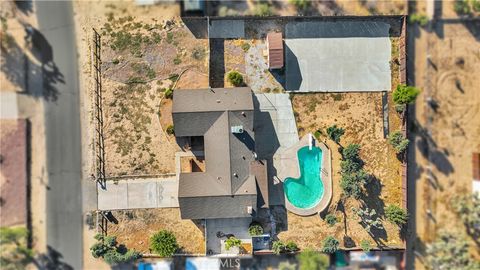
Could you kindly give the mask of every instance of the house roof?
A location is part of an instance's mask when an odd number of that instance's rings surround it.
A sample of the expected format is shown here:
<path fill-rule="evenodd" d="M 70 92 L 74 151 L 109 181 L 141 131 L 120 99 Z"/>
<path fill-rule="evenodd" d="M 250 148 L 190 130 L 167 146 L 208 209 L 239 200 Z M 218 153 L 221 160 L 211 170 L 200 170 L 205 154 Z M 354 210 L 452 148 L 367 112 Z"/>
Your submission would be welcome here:
<path fill-rule="evenodd" d="M 218 208 L 217 204 L 219 200 L 223 201 L 222 206 L 231 206 L 229 215 L 244 216 L 249 216 L 243 204 L 231 203 L 237 200 L 244 202 L 248 200 L 248 205 L 255 209 L 257 192 L 255 176 L 250 172 L 250 163 L 255 160 L 254 154 L 255 148 L 253 125 L 253 101 L 251 89 L 246 88 L 221 89 L 175 90 L 173 100 L 173 120 L 175 128 L 175 136 L 179 137 L 190 136 L 204 136 L 205 172 L 181 173 L 179 181 L 179 200 L 182 218 L 195 219 L 201 213 L 201 218 L 214 218 L 226 216 Z M 242 126 L 243 133 L 233 133 L 231 128 Z"/>
<path fill-rule="evenodd" d="M 267 33 L 268 55 L 268 64 L 269 68 L 282 68 L 284 64 L 284 53 L 283 44 L 282 33 L 277 33 L 273 32 L 268 34 Z"/>

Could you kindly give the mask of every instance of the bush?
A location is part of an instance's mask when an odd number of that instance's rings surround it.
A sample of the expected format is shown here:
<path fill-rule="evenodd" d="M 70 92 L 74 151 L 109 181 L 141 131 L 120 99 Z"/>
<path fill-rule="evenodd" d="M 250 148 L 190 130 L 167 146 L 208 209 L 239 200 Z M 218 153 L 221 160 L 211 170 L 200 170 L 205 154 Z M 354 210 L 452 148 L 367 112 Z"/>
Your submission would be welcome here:
<path fill-rule="evenodd" d="M 390 205 L 386 207 L 385 212 L 385 213 L 387 220 L 399 226 L 402 226 L 407 223 L 408 218 L 408 214 L 405 209 L 399 207 L 395 205 Z"/>
<path fill-rule="evenodd" d="M 470 6 L 469 5 L 468 0 L 456 0 L 454 6 L 454 10 L 457 14 L 462 15 L 469 15 L 471 12 Z"/>
<path fill-rule="evenodd" d="M 344 159 L 346 160 L 350 160 L 358 163 L 358 162 L 360 159 L 359 153 L 360 151 L 360 145 L 356 144 L 349 144 L 348 146 L 343 149 L 342 154 Z"/>
<path fill-rule="evenodd" d="M 327 270 L 329 266 L 329 257 L 324 254 L 318 253 L 311 249 L 306 249 L 295 257 L 297 258 L 297 259 L 300 265 L 299 268 L 301 270 Z"/>
<path fill-rule="evenodd" d="M 237 87 L 242 86 L 244 81 L 243 82 L 243 77 L 239 72 L 235 71 L 232 71 L 228 73 L 227 78 L 229 82 L 233 85 Z"/>
<path fill-rule="evenodd" d="M 371 243 L 367 240 L 362 240 L 360 243 L 360 245 L 361 249 L 365 252 L 370 252 L 371 250 Z"/>
<path fill-rule="evenodd" d="M 331 236 L 329 236 L 323 240 L 322 247 L 322 252 L 332 254 L 336 252 L 338 250 L 339 246 L 339 241 L 333 237 Z"/>
<path fill-rule="evenodd" d="M 164 93 L 165 98 L 172 99 L 173 97 L 173 89 L 169 88 L 167 88 Z"/>
<path fill-rule="evenodd" d="M 251 46 L 250 45 L 248 42 L 244 42 L 241 46 L 243 51 L 246 52 L 250 49 Z"/>
<path fill-rule="evenodd" d="M 473 0 L 472 3 L 472 7 L 475 12 L 480 12 L 480 0 Z"/>
<path fill-rule="evenodd" d="M 399 85 L 398 85 L 396 89 L 393 93 L 393 101 L 397 104 L 408 104 L 413 103 L 418 95 L 419 95 L 420 91 L 418 88 L 412 86 L 408 86 L 403 84 Z"/>
<path fill-rule="evenodd" d="M 395 109 L 397 113 L 402 114 L 404 113 L 406 109 L 406 105 L 404 104 L 395 104 Z"/>
<path fill-rule="evenodd" d="M 273 15 L 273 13 L 268 3 L 260 3 L 256 5 L 253 12 L 255 16 L 269 16 Z"/>
<path fill-rule="evenodd" d="M 441 232 L 439 236 L 435 240 L 435 241 L 427 245 L 426 252 L 426 261 L 431 268 L 432 269 L 480 269 L 480 262 L 473 257 L 469 250 L 469 242 L 459 236 L 446 232 Z"/>
<path fill-rule="evenodd" d="M 166 133 L 170 135 L 174 135 L 174 127 L 173 125 L 169 125 L 168 127 L 167 125 L 166 132 Z"/>
<path fill-rule="evenodd" d="M 334 226 L 337 222 L 337 217 L 335 215 L 331 214 L 327 214 L 325 217 L 325 219 L 326 223 L 330 226 Z"/>
<path fill-rule="evenodd" d="M 240 239 L 235 238 L 237 237 L 230 236 L 225 242 L 225 247 L 227 251 L 231 249 L 229 248 L 236 247 L 240 247 L 242 243 Z"/>
<path fill-rule="evenodd" d="M 343 132 L 345 132 L 343 128 L 339 128 L 335 125 L 332 125 L 326 129 L 326 132 L 329 138 L 338 144 L 339 144 L 341 136 L 345 133 Z"/>
<path fill-rule="evenodd" d="M 289 3 L 293 4 L 296 8 L 297 10 L 302 11 L 308 8 L 310 4 L 310 0 L 289 0 Z"/>
<path fill-rule="evenodd" d="M 362 168 L 358 171 L 353 173 L 346 174 L 342 174 L 342 179 L 341 177 L 340 185 L 343 191 L 343 194 L 348 197 L 353 197 L 358 200 L 361 196 L 363 191 L 362 188 L 364 186 L 369 182 L 369 177 L 370 177 Z"/>
<path fill-rule="evenodd" d="M 417 23 L 421 26 L 423 27 L 427 25 L 428 23 L 428 18 L 425 14 L 421 14 L 413 13 L 415 14 L 411 14 L 409 18 L 410 23 Z"/>
<path fill-rule="evenodd" d="M 162 230 L 152 235 L 150 239 L 150 247 L 153 251 L 155 253 L 161 256 L 162 257 L 170 257 L 177 251 L 178 247 L 177 241 L 175 235 L 171 232 L 166 230 Z"/>
<path fill-rule="evenodd" d="M 397 153 L 402 153 L 408 148 L 409 140 L 405 138 L 401 131 L 396 131 L 388 136 L 388 140 L 390 144 L 394 147 Z"/>
<path fill-rule="evenodd" d="M 288 252 L 295 252 L 299 250 L 299 249 L 296 243 L 292 241 L 288 241 L 290 242 L 287 242 L 285 246 L 285 250 Z"/>
<path fill-rule="evenodd" d="M 282 241 L 278 240 L 272 243 L 272 251 L 276 254 L 278 255 L 279 254 L 285 251 L 286 246 L 285 245 Z"/>
<path fill-rule="evenodd" d="M 94 238 L 98 241 L 92 245 L 90 249 L 94 258 L 103 258 L 105 262 L 111 265 L 115 265 L 130 262 L 135 260 L 141 258 L 141 254 L 134 250 L 129 250 L 123 245 L 118 245 L 117 241 L 115 236 L 104 236 L 98 233 Z"/>
<path fill-rule="evenodd" d="M 263 233 L 263 229 L 261 225 L 259 224 L 251 224 L 248 230 L 248 231 L 250 235 L 251 236 L 255 236 L 264 234 Z"/>

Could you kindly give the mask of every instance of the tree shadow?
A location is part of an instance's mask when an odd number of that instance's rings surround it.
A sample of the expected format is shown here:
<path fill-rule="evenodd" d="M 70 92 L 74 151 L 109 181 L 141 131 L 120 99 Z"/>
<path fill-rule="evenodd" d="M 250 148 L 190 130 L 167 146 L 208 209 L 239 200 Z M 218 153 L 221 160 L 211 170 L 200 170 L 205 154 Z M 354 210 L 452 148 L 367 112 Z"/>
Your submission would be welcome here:
<path fill-rule="evenodd" d="M 41 32 L 29 25 L 24 25 L 25 35 L 25 39 L 28 45 L 27 48 L 21 48 L 16 41 L 12 39 L 8 48 L 2 48 L 1 65 L 0 69 L 5 75 L 7 79 L 16 87 L 22 89 L 25 94 L 30 95 L 36 98 L 43 98 L 48 101 L 57 101 L 59 92 L 55 85 L 59 83 L 65 83 L 63 75 L 53 60 L 53 49 L 48 41 Z M 42 83 L 41 86 L 35 83 L 31 85 L 29 80 L 41 79 L 37 76 L 41 76 Z M 40 64 L 30 60 L 26 52 L 27 49 Z"/>
<path fill-rule="evenodd" d="M 18 10 L 19 10 L 23 13 L 27 15 L 33 12 L 33 4 L 31 0 L 23 0 L 21 1 L 13 1 Z"/>
<path fill-rule="evenodd" d="M 63 260 L 63 255 L 59 252 L 50 246 L 47 246 L 47 252 L 45 253 L 40 254 L 34 259 L 34 263 L 37 267 L 38 269 L 51 270 L 73 270 L 74 268 L 65 262 Z"/>

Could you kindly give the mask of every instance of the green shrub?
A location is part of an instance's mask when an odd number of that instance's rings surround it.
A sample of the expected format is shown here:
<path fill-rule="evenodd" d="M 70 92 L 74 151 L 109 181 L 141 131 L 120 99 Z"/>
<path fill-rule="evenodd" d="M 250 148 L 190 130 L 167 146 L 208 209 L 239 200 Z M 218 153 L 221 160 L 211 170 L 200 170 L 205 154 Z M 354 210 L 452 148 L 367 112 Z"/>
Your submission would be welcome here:
<path fill-rule="evenodd" d="M 259 16 L 269 16 L 273 15 L 273 13 L 268 3 L 260 3 L 256 5 L 255 4 L 254 12 L 253 10 L 254 15 Z"/>
<path fill-rule="evenodd" d="M 261 225 L 259 224 L 251 224 L 248 230 L 249 234 L 252 236 L 262 235 L 263 233 L 263 229 Z"/>
<path fill-rule="evenodd" d="M 287 261 L 283 261 L 278 264 L 278 270 L 295 270 L 297 269 L 297 265 L 293 263 L 291 263 Z"/>
<path fill-rule="evenodd" d="M 169 88 L 167 88 L 164 93 L 165 98 L 172 99 L 173 97 L 173 89 Z"/>
<path fill-rule="evenodd" d="M 314 137 L 318 140 L 319 140 L 321 135 L 322 135 L 322 131 L 320 130 L 316 130 L 314 133 Z"/>
<path fill-rule="evenodd" d="M 424 14 L 420 14 L 414 13 L 409 16 L 409 19 L 410 23 L 417 23 L 421 26 L 423 27 L 427 25 L 428 23 L 428 17 Z"/>
<path fill-rule="evenodd" d="M 366 240 L 362 240 L 360 243 L 360 245 L 361 249 L 365 252 L 370 252 L 371 250 L 371 245 L 370 241 Z"/>
<path fill-rule="evenodd" d="M 242 243 L 240 239 L 236 239 L 238 238 L 231 236 L 233 237 L 229 237 L 225 242 L 225 248 L 227 251 L 231 249 L 229 248 L 236 247 L 240 247 Z"/>
<path fill-rule="evenodd" d="M 475 12 L 480 12 L 480 1 L 478 0 L 473 0 L 472 3 L 472 7 Z"/>
<path fill-rule="evenodd" d="M 244 42 L 241 46 L 243 51 L 246 52 L 250 49 L 251 46 L 248 42 Z"/>
<path fill-rule="evenodd" d="M 408 104 L 413 103 L 418 95 L 419 95 L 420 91 L 418 88 L 412 86 L 408 86 L 403 84 L 399 84 L 393 94 L 393 101 L 397 104 Z"/>
<path fill-rule="evenodd" d="M 239 72 L 235 71 L 230 71 L 227 76 L 228 81 L 233 85 L 237 87 L 242 86 L 244 82 L 243 77 Z"/>
<path fill-rule="evenodd" d="M 172 125 L 168 125 L 166 129 L 167 134 L 172 135 L 174 135 L 174 126 Z"/>
<path fill-rule="evenodd" d="M 175 236 L 172 232 L 165 230 L 160 230 L 160 231 L 152 235 L 150 239 L 150 247 L 154 253 L 159 255 L 162 257 L 170 257 L 177 251 L 179 247 Z"/>
<path fill-rule="evenodd" d="M 395 205 L 390 205 L 386 207 L 385 212 L 385 213 L 387 220 L 399 226 L 402 226 L 407 223 L 408 219 L 408 214 L 405 209 L 399 207 Z"/>
<path fill-rule="evenodd" d="M 406 109 L 406 105 L 404 104 L 395 104 L 395 109 L 397 113 L 402 114 L 404 113 Z"/>
<path fill-rule="evenodd" d="M 332 254 L 336 252 L 338 250 L 339 246 L 339 241 L 333 237 L 331 236 L 329 236 L 323 240 L 322 247 L 322 252 Z"/>
<path fill-rule="evenodd" d="M 343 191 L 343 194 L 347 197 L 352 197 L 356 199 L 360 198 L 363 192 L 363 191 L 362 187 L 366 185 L 368 181 L 368 174 L 362 169 L 356 173 L 346 174 L 342 174 L 342 179 L 341 177 L 340 185 Z"/>
<path fill-rule="evenodd" d="M 468 0 L 456 0 L 454 4 L 454 10 L 457 14 L 462 15 L 467 15 L 471 14 L 471 11 L 470 6 L 468 2 Z"/>
<path fill-rule="evenodd" d="M 285 246 L 285 250 L 289 252 L 295 252 L 299 250 L 299 249 L 296 243 L 292 241 L 288 241 L 290 242 L 287 242 Z"/>
<path fill-rule="evenodd" d="M 344 129 L 342 128 L 337 127 L 337 125 L 332 125 L 326 129 L 326 132 L 329 138 L 338 144 L 339 144 L 341 136 L 345 133 Z"/>
<path fill-rule="evenodd" d="M 286 246 L 285 245 L 282 241 L 278 240 L 272 243 L 272 251 L 276 254 L 278 255 L 279 254 L 285 251 Z"/>
<path fill-rule="evenodd" d="M 296 256 L 300 266 L 299 267 L 300 270 L 327 270 L 329 266 L 329 258 L 327 255 L 319 253 L 311 249 L 305 249 L 305 250 Z"/>
<path fill-rule="evenodd" d="M 390 144 L 394 147 L 397 153 L 402 153 L 408 148 L 409 140 L 405 138 L 402 132 L 398 131 L 397 131 L 393 133 L 392 133 L 388 136 L 388 140 Z"/>
<path fill-rule="evenodd" d="M 350 144 L 342 150 L 342 154 L 344 159 L 346 160 L 350 160 L 356 162 L 358 162 L 360 159 L 359 153 L 360 151 L 360 145 L 356 144 Z"/>
<path fill-rule="evenodd" d="M 306 9 L 310 6 L 310 0 L 289 0 L 288 2 L 292 4 L 296 7 L 297 10 L 302 11 Z"/>
<path fill-rule="evenodd" d="M 335 215 L 331 214 L 327 214 L 325 217 L 325 219 L 326 223 L 330 226 L 334 226 L 337 222 L 337 217 Z"/>
<path fill-rule="evenodd" d="M 92 245 L 90 249 L 94 258 L 103 258 L 105 262 L 111 265 L 115 265 L 130 262 L 135 260 L 141 258 L 141 254 L 135 250 L 131 250 L 127 249 L 124 245 L 118 245 L 117 241 L 115 236 L 104 236 L 98 233 L 94 238 L 98 241 Z"/>

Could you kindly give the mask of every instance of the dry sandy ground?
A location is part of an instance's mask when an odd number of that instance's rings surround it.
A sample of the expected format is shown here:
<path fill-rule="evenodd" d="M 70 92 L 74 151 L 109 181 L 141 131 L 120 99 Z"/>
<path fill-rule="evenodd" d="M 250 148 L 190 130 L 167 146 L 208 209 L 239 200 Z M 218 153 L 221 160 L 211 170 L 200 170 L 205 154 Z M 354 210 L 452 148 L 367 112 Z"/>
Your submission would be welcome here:
<path fill-rule="evenodd" d="M 163 209 L 156 209 L 125 211 L 118 211 L 113 213 L 119 222 L 118 225 L 109 224 L 108 231 L 108 235 L 116 235 L 119 242 L 124 244 L 129 248 L 133 248 L 143 253 L 152 253 L 149 249 L 149 237 L 160 230 L 168 230 L 173 232 L 181 249 L 178 253 L 189 254 L 205 254 L 205 250 L 204 227 L 201 222 L 196 223 L 190 220 L 182 220 L 180 217 L 180 212 L 178 208 L 165 208 Z"/>
<path fill-rule="evenodd" d="M 358 93 L 336 94 L 321 93 L 317 94 L 299 94 L 293 96 L 292 103 L 297 116 L 297 125 L 300 137 L 310 132 L 315 132 L 318 128 L 326 134 L 325 129 L 334 124 L 345 129 L 345 133 L 340 142 L 343 147 L 355 142 L 361 146 L 361 156 L 365 163 L 365 170 L 379 180 L 369 184 L 367 193 L 366 204 L 371 208 L 375 209 L 383 219 L 383 208 L 390 204 L 401 205 L 401 163 L 397 158 L 394 150 L 383 137 L 382 98 L 380 93 Z M 303 247 L 312 246 L 319 246 L 325 236 L 334 235 L 344 246 L 344 234 L 350 236 L 357 247 L 362 240 L 369 240 L 374 246 L 374 240 L 361 226 L 351 208 L 360 206 L 359 202 L 353 199 L 348 199 L 344 207 L 346 211 L 346 219 L 340 208 L 336 211 L 337 204 L 340 199 L 341 189 L 339 185 L 341 177 L 340 172 L 340 163 L 341 157 L 336 144 L 322 135 L 321 137 L 332 151 L 332 164 L 333 198 L 328 212 L 336 215 L 340 220 L 335 226 L 329 227 L 319 216 L 301 217 L 288 213 L 288 231 L 280 233 L 279 238 L 298 242 Z M 384 220 L 386 232 L 377 232 L 376 237 L 379 244 L 395 247 L 403 246 L 398 228 Z M 400 121 L 396 112 L 390 111 L 390 131 L 400 130 Z"/>
<path fill-rule="evenodd" d="M 416 144 L 415 161 L 417 166 L 416 171 L 416 231 L 418 238 L 415 248 L 420 253 L 424 251 L 425 244 L 433 240 L 439 232 L 446 230 L 463 235 L 463 226 L 455 217 L 450 206 L 450 200 L 457 194 L 471 194 L 472 178 L 472 152 L 480 152 L 480 92 L 478 91 L 480 67 L 480 36 L 478 32 L 479 25 L 466 25 L 461 22 L 452 23 L 438 24 L 436 32 L 429 34 L 422 30 L 420 36 L 416 41 L 415 59 L 416 79 L 416 84 L 424 89 L 416 103 L 416 122 L 413 128 L 416 132 Z M 427 208 L 431 210 L 437 222 L 433 222 L 426 214 Z M 436 105 L 436 110 L 426 104 L 429 96 Z M 429 183 L 427 176 L 429 169 L 432 174 L 434 185 Z M 426 54 L 431 54 L 431 65 L 426 64 Z M 427 152 L 427 137 L 431 137 L 428 159 Z M 420 269 L 424 267 L 418 259 L 416 266 Z M 471 29 L 477 29 L 476 38 L 472 33 Z M 452 14 L 447 12 L 446 16 Z"/>

